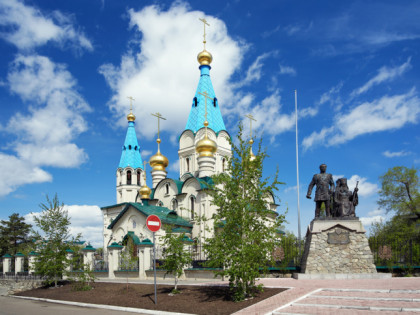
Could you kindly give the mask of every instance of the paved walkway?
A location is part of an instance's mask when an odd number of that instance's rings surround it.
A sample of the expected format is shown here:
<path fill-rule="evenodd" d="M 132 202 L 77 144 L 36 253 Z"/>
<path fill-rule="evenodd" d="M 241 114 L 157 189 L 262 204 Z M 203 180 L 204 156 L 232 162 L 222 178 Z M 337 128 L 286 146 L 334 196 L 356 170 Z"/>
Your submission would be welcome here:
<path fill-rule="evenodd" d="M 235 315 L 268 314 L 272 315 L 289 314 L 378 314 L 382 315 L 407 313 L 408 314 L 420 314 L 420 278 L 392 278 L 390 279 L 364 279 L 342 280 L 311 280 L 279 279 L 263 279 L 259 281 L 267 287 L 286 288 L 290 289 L 235 313 Z M 121 311 L 104 309 L 81 308 L 74 306 L 51 303 L 30 301 L 24 301 L 9 297 L 0 297 L 0 314 L 69 314 L 77 312 L 79 314 L 115 314 Z M 180 285 L 208 285 L 227 284 L 227 282 L 217 282 L 181 281 Z M 133 280 L 129 283 L 154 283 L 149 280 Z M 165 281 L 159 280 L 159 284 L 173 284 L 171 280 Z M 120 279 L 111 282 L 126 282 Z"/>
<path fill-rule="evenodd" d="M 389 279 L 363 279 L 341 280 L 306 280 L 284 279 L 262 279 L 261 282 L 267 287 L 289 287 L 290 289 L 236 313 L 234 315 L 263 314 L 271 314 L 275 315 L 286 314 L 385 314 L 400 314 L 404 312 L 411 314 L 420 313 L 420 278 L 393 278 Z"/>

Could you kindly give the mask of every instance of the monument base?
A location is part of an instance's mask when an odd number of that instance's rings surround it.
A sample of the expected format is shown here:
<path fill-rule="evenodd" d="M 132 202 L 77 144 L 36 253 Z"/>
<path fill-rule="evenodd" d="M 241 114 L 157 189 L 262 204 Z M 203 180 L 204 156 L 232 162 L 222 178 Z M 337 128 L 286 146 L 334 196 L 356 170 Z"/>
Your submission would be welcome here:
<path fill-rule="evenodd" d="M 316 274 L 293 273 L 292 277 L 298 280 L 315 279 L 319 280 L 324 279 L 334 279 L 338 280 L 349 279 L 388 279 L 392 278 L 392 274 L 390 273 L 341 273 Z"/>
<path fill-rule="evenodd" d="M 331 275 L 331 279 L 345 279 L 343 275 L 348 275 L 346 279 L 352 275 L 354 280 L 356 274 L 360 274 L 360 278 L 366 278 L 365 274 L 377 274 L 376 267 L 373 262 L 373 256 L 368 243 L 362 223 L 357 217 L 351 220 L 334 219 L 328 220 L 313 220 L 308 227 L 304 252 L 302 257 L 301 266 L 301 274 L 296 275 L 301 279 L 305 276 L 316 274 L 322 279 L 326 279 L 327 275 Z"/>

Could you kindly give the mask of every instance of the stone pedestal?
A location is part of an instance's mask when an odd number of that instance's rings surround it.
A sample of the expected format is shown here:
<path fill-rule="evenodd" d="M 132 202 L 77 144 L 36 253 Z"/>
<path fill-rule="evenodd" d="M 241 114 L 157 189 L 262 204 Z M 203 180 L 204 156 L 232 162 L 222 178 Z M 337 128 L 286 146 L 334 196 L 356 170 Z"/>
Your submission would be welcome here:
<path fill-rule="evenodd" d="M 341 219 L 313 220 L 308 227 L 304 252 L 301 263 L 301 273 L 306 274 L 341 274 L 375 274 L 377 273 L 372 254 L 365 233 L 366 233 L 361 222 L 358 218 L 345 220 Z"/>

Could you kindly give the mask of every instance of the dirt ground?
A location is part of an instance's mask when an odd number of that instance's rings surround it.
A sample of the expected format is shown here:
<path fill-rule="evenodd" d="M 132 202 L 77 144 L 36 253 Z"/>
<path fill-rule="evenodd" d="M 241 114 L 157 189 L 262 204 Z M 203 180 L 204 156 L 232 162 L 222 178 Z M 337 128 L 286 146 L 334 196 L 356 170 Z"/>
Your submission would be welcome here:
<path fill-rule="evenodd" d="M 179 286 L 181 293 L 171 296 L 169 294 L 174 286 L 162 285 L 157 285 L 157 306 L 154 302 L 154 286 L 147 284 L 129 284 L 127 289 L 127 284 L 103 283 L 94 283 L 94 289 L 87 291 L 76 291 L 72 290 L 72 285 L 66 284 L 58 288 L 40 288 L 15 294 L 17 295 L 80 302 L 96 304 L 100 304 L 156 310 L 178 312 L 194 314 L 231 314 L 239 310 L 261 301 L 285 290 L 276 288 L 266 288 L 254 298 L 240 302 L 233 302 L 229 297 L 229 288 L 224 286 Z"/>

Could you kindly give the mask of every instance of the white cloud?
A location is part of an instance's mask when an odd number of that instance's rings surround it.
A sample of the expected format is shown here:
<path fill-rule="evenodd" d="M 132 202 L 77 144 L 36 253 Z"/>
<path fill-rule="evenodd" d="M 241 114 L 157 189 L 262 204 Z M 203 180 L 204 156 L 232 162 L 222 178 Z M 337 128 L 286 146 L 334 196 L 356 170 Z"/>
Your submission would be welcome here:
<path fill-rule="evenodd" d="M 361 196 L 365 197 L 376 193 L 379 189 L 378 185 L 367 181 L 367 178 L 359 176 L 360 175 L 354 175 L 349 179 L 348 180 L 348 186 L 350 190 L 354 190 L 355 186 L 356 188 L 356 183 L 359 182 L 358 185 L 358 195 Z"/>
<path fill-rule="evenodd" d="M 0 196 L 4 196 L 14 191 L 20 186 L 25 184 L 29 184 L 47 182 L 51 182 L 52 178 L 51 174 L 16 157 L 11 155 L 4 154 L 0 152 Z"/>
<path fill-rule="evenodd" d="M 329 103 L 331 107 L 333 107 L 335 111 L 339 111 L 342 108 L 343 104 L 340 96 L 340 92 L 343 86 L 343 82 L 341 81 L 335 86 L 334 86 L 328 91 L 322 94 L 319 101 L 318 100 L 318 105 L 321 105 L 325 103 Z"/>
<path fill-rule="evenodd" d="M 316 144 L 321 144 L 326 146 L 337 145 L 346 142 L 366 133 L 371 133 L 389 130 L 398 129 L 409 123 L 416 124 L 420 111 L 420 100 L 415 87 L 405 94 L 386 96 L 371 102 L 365 102 L 357 106 L 347 113 L 340 113 L 335 116 L 335 120 L 333 126 L 329 127 L 325 127 L 319 132 L 314 132 L 302 141 L 305 150 Z"/>
<path fill-rule="evenodd" d="M 91 43 L 82 32 L 75 29 L 70 17 L 65 15 L 58 11 L 53 12 L 47 16 L 42 13 L 38 8 L 27 6 L 21 1 L 11 0 L 0 0 L 0 26 L 4 29 L 0 29 L 0 36 L 20 49 L 24 50 L 34 48 L 45 44 L 50 41 L 55 42 L 62 46 L 70 43 L 73 47 L 86 49 L 92 51 L 93 47 Z"/>
<path fill-rule="evenodd" d="M 211 76 L 218 79 L 212 82 L 223 111 L 234 106 L 233 87 L 228 80 L 241 63 L 243 50 L 246 49 L 245 45 L 235 41 L 228 35 L 226 25 L 220 20 L 211 16 L 206 16 L 202 11 L 189 11 L 186 2 L 175 2 L 168 11 L 163 11 L 157 6 L 148 6 L 139 11 L 129 9 L 130 25 L 142 33 L 140 45 L 135 47 L 124 55 L 119 66 L 108 64 L 102 65 L 99 71 L 104 75 L 114 94 L 109 103 L 110 108 L 120 119 L 121 126 L 126 125 L 125 116 L 128 111 L 127 95 L 132 95 L 136 100 L 134 104 L 134 111 L 138 120 L 142 122 L 142 129 L 137 131 L 149 139 L 153 137 L 156 131 L 155 121 L 149 119 L 149 113 L 158 111 L 169 120 L 161 124 L 162 130 L 178 134 L 185 126 L 194 94 L 199 78 L 198 64 L 195 56 L 203 49 L 202 42 L 202 30 L 199 26 L 199 18 L 205 17 L 210 26 L 207 30 L 207 48 L 215 56 L 212 64 Z M 256 63 L 255 69 L 250 71 L 250 79 L 257 79 L 259 65 Z"/>
<path fill-rule="evenodd" d="M 411 57 L 406 60 L 406 62 L 399 66 L 391 68 L 385 66 L 379 69 L 378 74 L 362 86 L 351 93 L 351 97 L 353 97 L 361 94 L 367 92 L 370 88 L 383 82 L 391 81 L 397 77 L 402 75 L 405 72 L 411 68 L 411 63 L 410 65 Z"/>
<path fill-rule="evenodd" d="M 95 205 L 65 205 L 63 209 L 67 210 L 69 215 L 71 224 L 70 227 L 70 232 L 73 237 L 80 233 L 82 234 L 82 240 L 89 242 L 95 247 L 103 247 L 103 222 L 102 213 L 99 207 Z M 35 229 L 35 223 L 33 217 L 34 215 L 37 216 L 41 214 L 41 212 L 36 212 L 25 215 L 25 220 L 28 224 L 32 224 Z"/>
<path fill-rule="evenodd" d="M 8 75 L 8 79 L 11 91 L 17 94 L 25 101 L 30 102 L 29 115 L 15 114 L 10 120 L 7 125 L 9 132 L 19 137 L 13 146 L 20 158 L 37 166 L 44 165 L 62 167 L 72 167 L 77 166 L 86 161 L 87 157 L 86 153 L 72 142 L 74 138 L 87 129 L 87 125 L 81 114 L 90 110 L 89 106 L 76 90 L 76 81 L 62 65 L 56 64 L 47 58 L 40 56 L 18 56 L 15 60 L 11 70 Z"/>
<path fill-rule="evenodd" d="M 281 133 L 292 129 L 295 125 L 295 115 L 293 111 L 289 114 L 281 114 L 281 98 L 277 89 L 275 92 L 268 96 L 259 103 L 250 108 L 252 114 L 257 121 L 253 123 L 253 128 L 261 132 L 266 135 L 270 135 L 272 137 L 271 140 L 274 140 L 273 137 Z M 247 125 L 245 125 L 245 131 L 247 131 Z"/>
<path fill-rule="evenodd" d="M 362 223 L 365 227 L 368 230 L 370 226 L 374 223 L 378 223 L 385 220 L 385 217 L 380 215 L 376 215 L 378 216 L 366 217 L 360 217 L 360 219 Z"/>
<path fill-rule="evenodd" d="M 42 166 L 65 167 L 76 167 L 87 160 L 87 154 L 74 143 L 75 138 L 87 129 L 87 124 L 82 114 L 90 110 L 89 106 L 77 91 L 77 82 L 63 65 L 56 64 L 48 58 L 40 56 L 28 56 L 18 55 L 12 64 L 7 78 L 10 91 L 20 96 L 23 101 L 30 105 L 28 114 L 17 113 L 11 117 L 3 131 L 16 136 L 16 140 L 12 140 L 6 145 L 17 153 L 17 157 L 3 154 L 3 158 L 7 160 L 7 165 L 13 170 L 25 170 L 21 177 L 14 172 L 4 172 L 0 178 L 0 186 L 8 186 L 9 188 L 2 190 L 0 194 L 6 194 L 17 189 L 21 185 L 32 183 L 38 183 L 52 180 L 51 175 L 41 169 Z"/>
<path fill-rule="evenodd" d="M 288 74 L 294 76 L 296 76 L 297 72 L 293 67 L 281 65 L 279 66 L 280 68 L 280 74 Z"/>
<path fill-rule="evenodd" d="M 143 150 L 141 151 L 141 155 L 143 159 L 143 160 L 147 158 L 152 155 L 153 152 L 150 150 Z"/>
<path fill-rule="evenodd" d="M 246 75 L 246 76 L 241 85 L 246 85 L 251 83 L 255 81 L 259 81 L 261 78 L 262 74 L 263 60 L 267 58 L 270 54 L 264 54 L 262 55 L 257 57 L 257 58 L 251 65 L 248 69 Z"/>
<path fill-rule="evenodd" d="M 387 150 L 388 151 L 386 151 L 382 153 L 384 156 L 389 158 L 398 157 L 406 156 L 411 154 L 411 152 L 405 151 L 391 152 Z"/>

